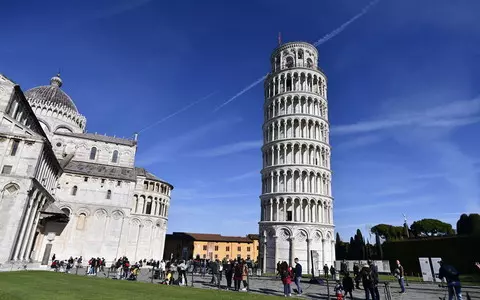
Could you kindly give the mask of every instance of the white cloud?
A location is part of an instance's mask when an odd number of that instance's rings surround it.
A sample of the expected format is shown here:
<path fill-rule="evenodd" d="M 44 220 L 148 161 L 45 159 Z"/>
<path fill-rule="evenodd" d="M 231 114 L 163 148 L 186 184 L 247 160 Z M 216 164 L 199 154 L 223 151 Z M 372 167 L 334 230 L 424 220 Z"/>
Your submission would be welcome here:
<path fill-rule="evenodd" d="M 217 193 L 209 193 L 204 191 L 206 190 L 192 189 L 189 188 L 185 189 L 177 188 L 174 195 L 175 199 L 188 200 L 195 199 L 199 201 L 199 202 L 204 199 L 210 200 L 219 199 L 227 199 L 247 197 L 257 197 L 260 195 L 249 192 L 236 192 L 228 193 L 230 192 L 225 193 L 221 192 Z"/>
<path fill-rule="evenodd" d="M 355 148 L 363 147 L 371 145 L 379 142 L 384 138 L 380 135 L 379 135 L 369 134 L 371 135 L 366 135 L 353 138 L 341 143 L 337 146 L 334 148 L 344 150 L 349 150 Z"/>
<path fill-rule="evenodd" d="M 153 1 L 151 0 L 130 0 L 128 1 L 116 1 L 116 5 L 113 6 L 103 11 L 99 11 L 91 18 L 96 19 L 100 19 L 112 17 L 130 11 L 147 4 Z"/>
<path fill-rule="evenodd" d="M 448 104 L 435 107 L 423 112 L 413 112 L 398 114 L 393 114 L 383 119 L 359 122 L 353 124 L 334 126 L 331 130 L 331 134 L 342 135 L 360 133 L 366 133 L 389 129 L 396 127 L 413 125 L 417 126 L 438 127 L 457 127 L 476 123 L 480 121 L 480 116 L 475 116 L 480 113 L 480 98 L 478 97 L 472 100 L 452 102 Z"/>
<path fill-rule="evenodd" d="M 231 177 L 226 179 L 227 182 L 233 182 L 243 180 L 249 178 L 256 177 L 260 177 L 260 172 L 259 170 L 255 170 L 253 171 L 248 172 L 235 176 Z"/>
<path fill-rule="evenodd" d="M 387 201 L 370 204 L 366 204 L 355 206 L 350 206 L 342 208 L 336 208 L 335 213 L 351 212 L 355 212 L 355 213 L 364 211 L 368 211 L 382 208 L 393 207 L 402 207 L 409 204 L 413 204 L 426 203 L 432 201 L 432 197 L 419 197 L 419 198 L 407 200 L 401 200 Z"/>
<path fill-rule="evenodd" d="M 202 157 L 216 157 L 228 155 L 237 153 L 256 149 L 256 150 L 260 151 L 262 144 L 263 144 L 261 140 L 254 140 L 252 141 L 246 141 L 223 145 L 218 147 L 209 149 L 201 150 L 195 153 L 190 154 L 193 156 Z"/>
<path fill-rule="evenodd" d="M 139 158 L 137 164 L 141 166 L 145 166 L 164 161 L 171 161 L 183 149 L 188 149 L 187 146 L 211 133 L 213 131 L 222 130 L 243 120 L 240 118 L 233 118 L 229 119 L 224 119 L 211 122 L 168 140 L 160 142 L 149 148 L 144 152 L 139 154 Z"/>

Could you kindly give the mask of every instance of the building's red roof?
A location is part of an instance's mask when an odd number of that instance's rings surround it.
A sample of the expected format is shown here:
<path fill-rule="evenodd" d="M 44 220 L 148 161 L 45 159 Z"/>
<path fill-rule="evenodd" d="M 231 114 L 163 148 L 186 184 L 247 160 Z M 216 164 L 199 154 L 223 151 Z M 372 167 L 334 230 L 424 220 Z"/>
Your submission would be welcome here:
<path fill-rule="evenodd" d="M 223 236 L 219 234 L 196 233 L 177 232 L 173 232 L 172 237 L 181 238 L 189 238 L 197 241 L 216 242 L 229 242 L 248 243 L 252 243 L 253 238 L 248 237 L 234 236 Z"/>

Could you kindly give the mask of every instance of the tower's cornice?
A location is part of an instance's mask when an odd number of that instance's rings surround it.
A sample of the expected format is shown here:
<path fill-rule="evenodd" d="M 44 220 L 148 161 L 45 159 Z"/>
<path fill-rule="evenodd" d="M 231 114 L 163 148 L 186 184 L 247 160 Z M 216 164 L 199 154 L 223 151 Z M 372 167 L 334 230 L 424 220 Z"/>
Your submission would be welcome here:
<path fill-rule="evenodd" d="M 295 41 L 293 42 L 288 42 L 280 45 L 276 48 L 275 48 L 273 52 L 272 51 L 271 59 L 277 55 L 280 52 L 287 49 L 300 47 L 304 47 L 309 49 L 314 52 L 318 57 L 318 49 L 310 43 L 301 41 Z"/>

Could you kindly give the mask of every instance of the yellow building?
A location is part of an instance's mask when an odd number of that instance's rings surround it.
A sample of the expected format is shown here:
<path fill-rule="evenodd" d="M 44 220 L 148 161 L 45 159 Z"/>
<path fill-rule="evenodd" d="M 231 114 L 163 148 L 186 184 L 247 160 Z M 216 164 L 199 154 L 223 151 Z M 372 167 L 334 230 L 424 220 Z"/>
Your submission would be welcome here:
<path fill-rule="evenodd" d="M 199 257 L 203 259 L 217 259 L 221 260 L 225 258 L 232 259 L 239 257 L 256 261 L 258 260 L 259 242 L 258 234 L 250 234 L 245 237 L 231 236 L 223 236 L 219 234 L 188 233 L 180 232 L 174 232 L 171 234 L 167 234 L 165 242 L 164 259 L 189 259 Z"/>

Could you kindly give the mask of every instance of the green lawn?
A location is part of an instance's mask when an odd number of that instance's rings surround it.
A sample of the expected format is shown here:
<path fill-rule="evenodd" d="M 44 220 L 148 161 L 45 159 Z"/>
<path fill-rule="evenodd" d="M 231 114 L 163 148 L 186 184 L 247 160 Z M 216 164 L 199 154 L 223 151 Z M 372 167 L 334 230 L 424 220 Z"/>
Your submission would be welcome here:
<path fill-rule="evenodd" d="M 251 300 L 274 299 L 279 297 L 261 295 L 250 293 L 234 292 L 186 287 L 170 286 L 149 283 L 122 281 L 100 278 L 96 278 L 59 273 L 42 271 L 21 271 L 17 272 L 0 272 L 0 300 L 18 300 L 42 300 L 101 299 L 122 300 L 179 299 L 206 300 L 217 299 L 226 300 L 247 299 Z"/>

